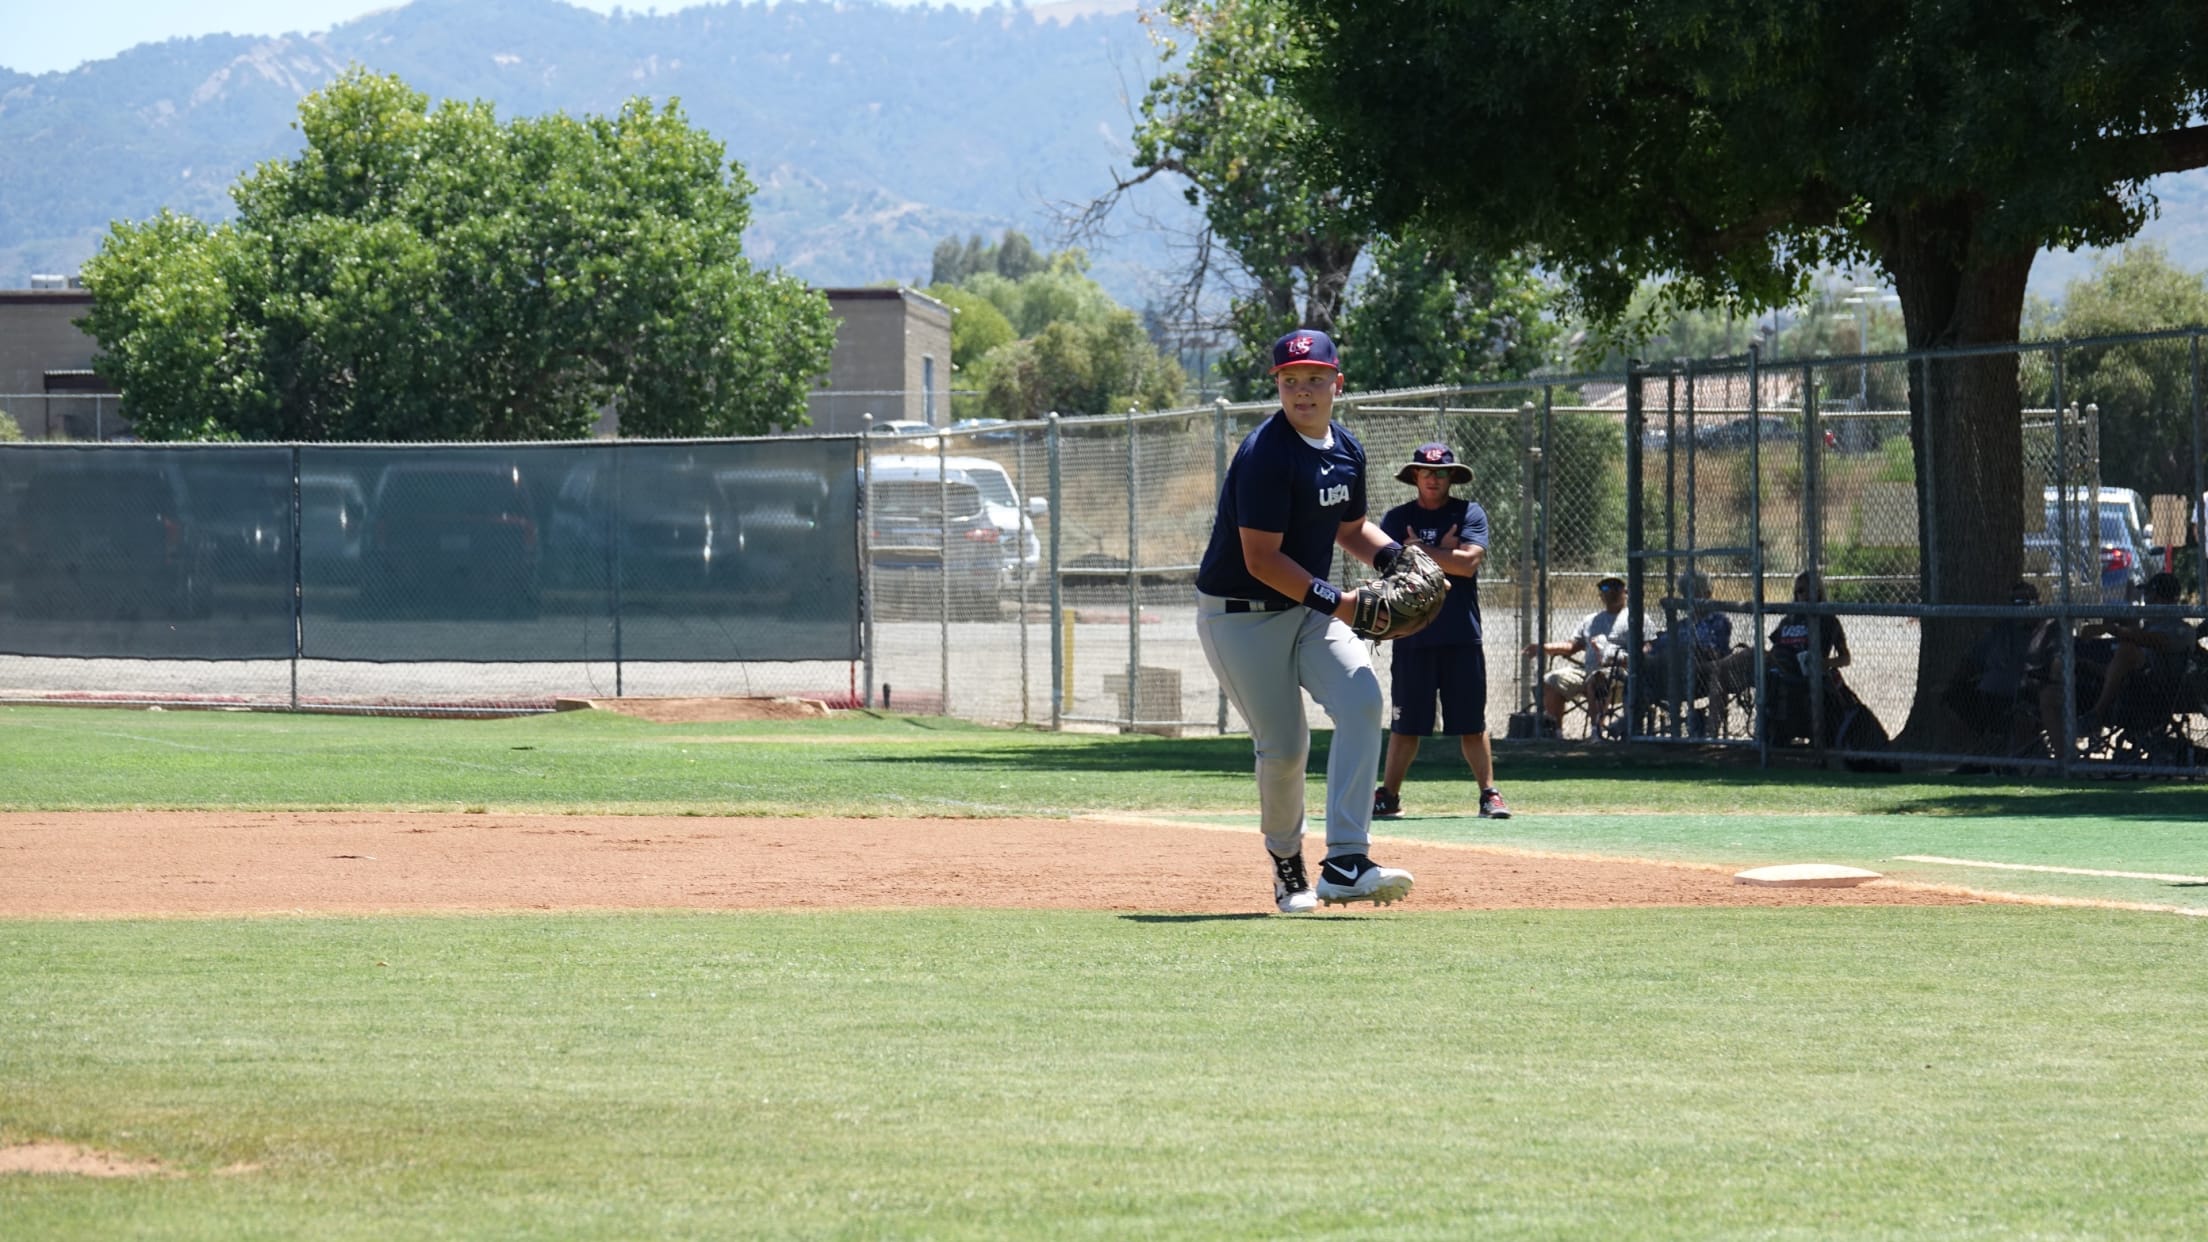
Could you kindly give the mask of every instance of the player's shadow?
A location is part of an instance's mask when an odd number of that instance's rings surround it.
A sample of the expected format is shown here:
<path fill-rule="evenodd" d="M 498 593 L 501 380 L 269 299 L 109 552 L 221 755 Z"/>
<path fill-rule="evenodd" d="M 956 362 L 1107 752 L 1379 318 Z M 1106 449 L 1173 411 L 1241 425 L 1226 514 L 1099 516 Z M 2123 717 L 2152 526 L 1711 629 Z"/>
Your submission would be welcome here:
<path fill-rule="evenodd" d="M 1180 924 L 1215 921 L 1253 921 L 1276 920 L 1316 923 L 1328 922 L 1365 921 L 1366 916 L 1345 914 L 1316 917 L 1308 915 L 1286 916 L 1261 912 L 1212 914 L 1125 914 L 1119 917 L 1126 921 L 1148 924 Z"/>

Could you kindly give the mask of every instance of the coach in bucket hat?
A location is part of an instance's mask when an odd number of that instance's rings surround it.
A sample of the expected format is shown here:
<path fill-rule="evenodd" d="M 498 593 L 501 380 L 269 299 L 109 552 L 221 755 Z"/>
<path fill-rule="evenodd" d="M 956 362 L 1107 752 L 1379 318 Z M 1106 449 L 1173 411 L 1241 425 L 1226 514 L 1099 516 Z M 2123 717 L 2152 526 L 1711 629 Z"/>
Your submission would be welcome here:
<path fill-rule="evenodd" d="M 1400 483 L 1416 486 L 1415 471 L 1421 469 L 1437 469 L 1445 472 L 1451 485 L 1469 484 L 1473 476 L 1469 467 L 1457 462 L 1452 451 L 1447 445 L 1437 442 L 1430 442 L 1420 446 L 1413 454 L 1411 460 L 1400 469 L 1395 476 Z"/>

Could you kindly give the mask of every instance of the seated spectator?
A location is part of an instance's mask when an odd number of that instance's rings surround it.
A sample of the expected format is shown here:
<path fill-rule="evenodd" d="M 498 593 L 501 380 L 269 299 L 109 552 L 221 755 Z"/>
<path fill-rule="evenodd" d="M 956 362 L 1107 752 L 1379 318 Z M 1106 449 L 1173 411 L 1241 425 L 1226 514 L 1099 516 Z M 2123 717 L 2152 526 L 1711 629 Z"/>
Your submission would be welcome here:
<path fill-rule="evenodd" d="M 2161 677 L 2174 686 L 2193 645 L 2193 624 L 2178 617 L 2158 617 L 2141 625 L 2103 620 L 2078 627 L 2078 736 L 2089 739 L 2101 733 L 2143 667 L 2157 665 L 2157 678 L 2145 678 L 2149 685 Z M 2062 638 L 2050 621 L 2031 637 L 2027 677 L 2040 706 L 2040 726 L 2051 739 L 2062 735 Z M 2177 576 L 2162 572 L 2146 580 L 2146 603 L 2177 603 Z"/>
<path fill-rule="evenodd" d="M 2101 673 L 2098 691 L 2079 721 L 2080 735 L 2090 736 L 2109 723 L 2139 673 L 2151 669 L 2153 675 L 2144 682 L 2142 698 L 2153 699 L 2157 690 L 2167 693 L 2181 681 L 2196 638 L 2194 625 L 2180 617 L 2156 617 L 2139 624 L 2104 622 L 2081 628 L 2080 639 L 2103 636 L 2113 641 L 2113 648 Z M 2166 572 L 2153 575 L 2146 584 L 2146 604 L 2171 606 L 2179 602 L 2179 583 L 2174 575 Z M 2060 719 L 2060 686 L 2054 688 L 2054 719 Z M 2080 700 L 2085 699 L 2081 681 Z"/>
<path fill-rule="evenodd" d="M 1688 636 L 1675 644 L 1670 629 L 1647 641 L 1643 650 L 1659 697 L 1669 701 L 1675 687 L 1682 688 L 1688 701 L 1711 697 L 1718 731 L 1722 734 L 1726 713 L 1725 696 L 1746 687 L 1748 678 L 1731 665 L 1721 671 L 1720 664 L 1733 653 L 1731 618 L 1709 601 L 1709 578 L 1698 572 L 1681 574 L 1678 585 L 1680 599 L 1676 602 L 1688 608 L 1692 621 Z"/>
<path fill-rule="evenodd" d="M 1770 633 L 1766 662 L 1768 691 L 1765 700 L 1772 741 L 1810 737 L 1811 674 L 1819 661 L 1812 648 L 1812 630 L 1818 635 L 1817 654 L 1822 656 L 1828 717 L 1843 701 L 1839 671 L 1853 662 L 1844 629 L 1838 617 L 1812 617 L 1804 612 L 1785 615 Z M 1797 602 L 1823 602 L 1821 583 L 1813 573 L 1803 572 L 1793 582 L 1793 599 Z M 1736 668 L 1720 681 L 1742 680 L 1752 671 L 1753 655 L 1744 649 L 1727 660 Z"/>
<path fill-rule="evenodd" d="M 1543 695 L 1541 728 L 1544 736 L 1556 736 L 1567 702 L 1577 699 L 1589 701 L 1590 717 L 1599 725 L 1602 709 L 1608 703 L 1608 681 L 1623 664 L 1630 631 L 1626 582 L 1618 575 L 1602 577 L 1596 587 L 1601 608 L 1589 614 L 1569 641 L 1528 644 L 1521 653 L 1527 657 L 1581 655 L 1580 664 L 1567 664 L 1547 673 L 1542 679 Z"/>
<path fill-rule="evenodd" d="M 2033 632 L 2044 624 L 2027 618 L 2011 617 L 1999 619 L 1981 635 L 1954 673 L 1943 693 L 1943 703 L 1980 738 L 1978 750 L 2015 754 L 2030 743 L 2035 737 L 2020 706 L 2029 701 L 2035 712 L 2038 704 L 2025 695 Z M 2007 602 L 2020 606 L 2035 606 L 2041 601 L 2036 585 L 2020 579 L 2010 589 Z"/>

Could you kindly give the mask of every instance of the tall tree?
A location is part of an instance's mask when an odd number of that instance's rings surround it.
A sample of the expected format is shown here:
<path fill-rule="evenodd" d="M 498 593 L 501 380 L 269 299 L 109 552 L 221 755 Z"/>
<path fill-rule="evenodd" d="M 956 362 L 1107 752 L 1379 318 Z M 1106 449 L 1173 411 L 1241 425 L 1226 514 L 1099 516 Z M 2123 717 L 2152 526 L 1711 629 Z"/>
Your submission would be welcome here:
<path fill-rule="evenodd" d="M 1370 240 L 1370 228 L 1356 210 L 1356 196 L 1317 159 L 1313 125 L 1303 106 L 1280 88 L 1303 54 L 1282 14 L 1263 0 L 1169 0 L 1144 17 L 1167 65 L 1148 88 L 1135 134 L 1135 174 L 1119 183 L 1122 191 L 1159 175 L 1172 174 L 1186 181 L 1186 198 L 1204 212 L 1205 228 L 1179 310 L 1184 317 L 1197 309 L 1215 254 L 1227 258 L 1236 292 L 1229 314 L 1239 346 L 1218 367 L 1240 396 L 1261 390 L 1269 362 L 1263 351 L 1280 334 L 1298 325 L 1336 331 L 1355 266 Z"/>
<path fill-rule="evenodd" d="M 238 219 L 215 229 L 169 213 L 140 224 L 118 223 L 84 273 L 96 301 L 84 324 L 101 346 L 97 365 L 116 382 L 146 438 L 343 439 L 515 439 L 583 436 L 606 401 L 618 402 L 624 431 L 638 435 L 735 434 L 803 423 L 808 382 L 826 369 L 834 329 L 824 299 L 791 279 L 750 268 L 739 250 L 752 187 L 718 142 L 688 125 L 678 108 L 633 100 L 614 117 L 545 116 L 498 123 L 488 104 L 448 102 L 435 109 L 399 80 L 354 69 L 302 102 L 299 123 L 306 145 L 294 160 L 265 162 L 234 187 Z"/>
<path fill-rule="evenodd" d="M 1341 322 L 1342 335 L 1360 388 L 1405 388 L 1444 383 L 1478 383 L 1525 376 L 1542 366 L 1560 328 L 1547 314 L 1547 291 L 1521 259 L 1492 263 L 1455 256 L 1414 232 L 1408 239 L 1381 238 L 1374 246 L 1372 272 L 1357 284 Z"/>
<path fill-rule="evenodd" d="M 934 286 L 930 291 L 954 308 L 953 357 L 962 389 L 979 392 L 979 398 L 957 396 L 958 412 L 1028 420 L 1053 410 L 1069 414 L 1107 413 L 1135 405 L 1156 409 L 1181 400 L 1186 378 L 1178 364 L 1161 353 L 1134 312 L 1120 306 L 1087 273 L 1087 257 L 1079 248 L 1037 256 L 1019 233 L 1008 232 L 1003 245 L 980 250 L 976 266 L 959 284 Z M 939 252 L 947 257 L 956 240 L 947 240 Z"/>
<path fill-rule="evenodd" d="M 1899 292 L 1911 347 L 1975 346 L 2016 340 L 2033 256 L 2045 246 L 2112 245 L 2132 235 L 2152 211 L 2148 178 L 2208 164 L 2208 7 L 2195 0 L 1951 0 L 1774 8 L 1721 0 L 1415 0 L 1319 6 L 1264 0 L 1309 51 L 1288 69 L 1339 182 L 1366 187 L 1382 222 L 1420 221 L 1485 254 L 1532 249 L 1597 318 L 1619 313 L 1642 277 L 1667 276 L 1681 301 L 1773 307 L 1792 299 L 1821 265 L 1875 264 Z M 2021 563 L 2021 505 L 1999 501 L 2023 489 L 2018 365 L 1997 353 L 1932 366 L 1910 398 L 1921 505 L 1939 541 L 1926 550 L 1922 588 L 1931 603 L 1996 602 Z M 1929 740 L 1947 721 L 1935 706 L 1940 685 L 1969 642 L 1974 622 L 1926 621 L 1909 740 Z"/>
<path fill-rule="evenodd" d="M 2126 342 L 2065 351 L 2065 401 L 2096 404 L 2100 413 L 2101 479 L 2148 493 L 2188 494 L 2195 486 L 2192 427 L 2195 377 L 2189 339 Z M 2129 246 L 2096 262 L 2089 275 L 2067 284 L 2060 309 L 2052 314 L 2048 335 L 2076 339 L 2208 324 L 2208 274 L 2187 272 L 2172 264 L 2163 248 L 2149 243 Z M 2181 531 L 2162 531 L 2157 534 L 2175 542 Z"/>

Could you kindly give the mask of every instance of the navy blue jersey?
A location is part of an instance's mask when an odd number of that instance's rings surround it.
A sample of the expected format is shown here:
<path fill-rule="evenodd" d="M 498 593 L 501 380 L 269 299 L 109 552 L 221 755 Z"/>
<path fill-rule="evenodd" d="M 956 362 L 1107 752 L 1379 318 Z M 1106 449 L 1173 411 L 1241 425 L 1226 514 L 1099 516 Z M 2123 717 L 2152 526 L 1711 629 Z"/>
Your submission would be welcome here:
<path fill-rule="evenodd" d="M 1769 667 L 1778 675 L 1800 680 L 1808 675 L 1807 655 L 1810 647 L 1810 622 L 1807 614 L 1787 614 L 1770 633 L 1771 648 L 1767 659 Z M 1824 617 L 1820 626 L 1825 665 L 1829 669 L 1844 638 L 1841 620 L 1836 617 Z"/>
<path fill-rule="evenodd" d="M 1423 543 L 1431 549 L 1451 530 L 1456 531 L 1460 545 L 1487 547 L 1489 542 L 1489 522 L 1483 506 L 1462 498 L 1451 497 L 1438 509 L 1425 509 L 1415 500 L 1391 508 L 1378 523 L 1390 538 L 1406 544 Z M 1428 627 L 1394 642 L 1397 646 L 1419 647 L 1470 644 L 1482 642 L 1477 579 L 1452 575 L 1447 578 L 1449 588 L 1440 615 Z"/>
<path fill-rule="evenodd" d="M 1239 531 L 1243 527 L 1282 534 L 1282 551 L 1314 577 L 1327 578 L 1341 525 L 1366 516 L 1365 455 L 1360 443 L 1338 423 L 1331 424 L 1332 448 L 1314 449 L 1295 429 L 1284 413 L 1277 411 L 1243 440 L 1230 463 L 1219 496 L 1211 537 L 1195 580 L 1198 591 L 1214 596 L 1278 601 L 1284 597 L 1251 574 L 1242 555 Z"/>

